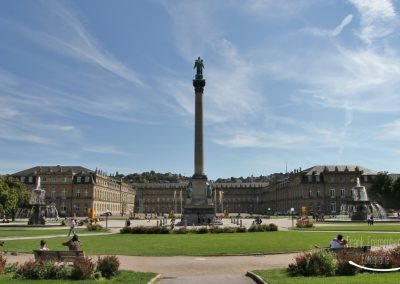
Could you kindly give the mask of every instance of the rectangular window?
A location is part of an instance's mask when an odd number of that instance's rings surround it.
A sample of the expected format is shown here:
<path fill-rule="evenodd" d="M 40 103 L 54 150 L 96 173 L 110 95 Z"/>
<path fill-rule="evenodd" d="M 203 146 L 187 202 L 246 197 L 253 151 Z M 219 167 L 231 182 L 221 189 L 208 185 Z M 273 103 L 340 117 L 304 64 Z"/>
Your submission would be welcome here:
<path fill-rule="evenodd" d="M 66 190 L 67 189 L 63 188 L 62 193 L 62 198 L 66 198 Z"/>
<path fill-rule="evenodd" d="M 319 183 L 320 181 L 320 175 L 319 174 L 315 176 L 316 178 L 316 182 Z"/>
<path fill-rule="evenodd" d="M 363 177 L 363 181 L 366 182 L 368 182 L 368 176 L 364 175 Z"/>
<path fill-rule="evenodd" d="M 25 181 L 25 177 L 23 175 L 21 178 L 20 176 L 20 181 L 23 182 Z"/>
<path fill-rule="evenodd" d="M 51 197 L 52 199 L 56 199 L 56 190 L 53 188 L 51 192 Z"/>
<path fill-rule="evenodd" d="M 33 177 L 31 175 L 28 179 L 29 183 L 32 183 L 33 181 Z"/>
<path fill-rule="evenodd" d="M 85 182 L 89 182 L 90 181 L 90 177 L 88 176 L 85 177 Z"/>
<path fill-rule="evenodd" d="M 77 183 L 80 183 L 81 181 L 81 177 L 79 175 L 77 178 Z"/>
<path fill-rule="evenodd" d="M 330 208 L 332 213 L 336 213 L 336 202 L 335 204 L 334 202 L 330 204 Z"/>
<path fill-rule="evenodd" d="M 67 183 L 67 179 L 68 181 L 67 177 L 64 177 L 63 180 L 64 183 Z"/>
<path fill-rule="evenodd" d="M 75 194 L 75 197 L 78 198 L 80 198 L 80 191 L 78 188 Z"/>
<path fill-rule="evenodd" d="M 85 193 L 85 197 L 88 197 L 88 190 L 86 188 Z"/>
<path fill-rule="evenodd" d="M 320 191 L 318 189 L 317 194 L 318 199 L 320 196 Z"/>
<path fill-rule="evenodd" d="M 62 202 L 60 209 L 61 209 L 61 213 L 65 213 L 67 209 L 64 202 L 63 204 Z"/>
<path fill-rule="evenodd" d="M 312 176 L 308 175 L 310 176 L 307 176 L 307 179 L 310 184 L 312 181 Z"/>
<path fill-rule="evenodd" d="M 331 198 L 335 198 L 335 189 L 331 189 L 330 192 L 330 196 Z"/>
<path fill-rule="evenodd" d="M 345 189 L 341 189 L 340 192 L 341 198 L 344 198 L 345 196 Z"/>
<path fill-rule="evenodd" d="M 309 198 L 312 198 L 312 192 L 313 191 L 309 190 L 308 195 Z"/>

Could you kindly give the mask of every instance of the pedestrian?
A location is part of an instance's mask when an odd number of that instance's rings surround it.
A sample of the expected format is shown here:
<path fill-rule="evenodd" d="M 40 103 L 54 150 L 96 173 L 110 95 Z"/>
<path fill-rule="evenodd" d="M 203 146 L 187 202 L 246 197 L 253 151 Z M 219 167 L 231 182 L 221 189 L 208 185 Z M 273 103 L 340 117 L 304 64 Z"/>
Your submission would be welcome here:
<path fill-rule="evenodd" d="M 75 231 L 75 224 L 76 226 L 75 220 L 71 218 L 70 223 L 70 229 L 67 237 L 69 237 L 71 234 L 72 232 L 74 236 L 76 234 Z"/>

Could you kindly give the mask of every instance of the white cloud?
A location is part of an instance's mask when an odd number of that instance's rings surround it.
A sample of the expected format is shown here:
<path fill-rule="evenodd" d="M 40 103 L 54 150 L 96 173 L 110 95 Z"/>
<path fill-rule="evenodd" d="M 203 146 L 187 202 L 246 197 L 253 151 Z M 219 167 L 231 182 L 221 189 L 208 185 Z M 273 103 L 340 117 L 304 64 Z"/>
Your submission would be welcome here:
<path fill-rule="evenodd" d="M 26 37 L 40 45 L 50 49 L 58 53 L 70 56 L 88 62 L 109 72 L 123 79 L 133 83 L 138 86 L 145 86 L 139 75 L 101 47 L 95 38 L 91 36 L 84 26 L 79 18 L 73 10 L 69 9 L 57 2 L 48 2 L 48 17 L 57 23 L 43 27 L 42 25 L 42 30 L 37 30 L 33 28 L 12 23 L 8 23 L 10 27 L 13 27 Z"/>
<path fill-rule="evenodd" d="M 398 24 L 398 20 L 396 18 L 396 13 L 395 8 L 391 0 L 349 0 L 357 9 L 361 16 L 361 30 L 359 34 L 360 38 L 368 44 L 370 44 L 376 39 L 387 36 L 393 32 Z"/>
<path fill-rule="evenodd" d="M 88 147 L 83 147 L 82 150 L 88 152 L 99 154 L 114 155 L 127 155 L 127 153 L 121 151 L 116 148 L 115 146 L 111 145 L 92 145 Z"/>
<path fill-rule="evenodd" d="M 345 27 L 350 24 L 353 18 L 353 16 L 354 15 L 350 14 L 346 16 L 342 21 L 332 32 L 332 36 L 336 36 L 340 34 Z"/>

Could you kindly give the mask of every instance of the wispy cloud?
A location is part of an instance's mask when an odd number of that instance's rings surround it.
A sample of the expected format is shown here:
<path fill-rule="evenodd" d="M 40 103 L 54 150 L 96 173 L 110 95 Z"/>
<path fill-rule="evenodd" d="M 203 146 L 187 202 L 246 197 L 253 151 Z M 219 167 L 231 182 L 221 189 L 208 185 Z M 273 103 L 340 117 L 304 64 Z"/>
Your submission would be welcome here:
<path fill-rule="evenodd" d="M 211 5 L 210 9 L 204 9 L 205 3 L 196 2 L 195 6 L 202 7 L 197 9 L 187 2 L 182 1 L 178 4 L 165 6 L 175 24 L 175 31 L 177 39 L 176 45 L 180 48 L 182 56 L 188 60 L 188 64 L 192 65 L 197 55 L 201 55 L 205 60 L 205 75 L 207 83 L 205 90 L 205 118 L 212 123 L 221 123 L 237 121 L 246 116 L 252 116 L 255 112 L 260 110 L 264 102 L 263 95 L 253 86 L 257 76 L 253 63 L 241 55 L 234 43 L 224 36 L 210 15 L 218 9 L 218 5 Z M 192 115 L 194 110 L 193 89 L 187 82 L 177 78 L 167 78 L 162 80 L 167 87 L 168 94 L 175 98 L 187 114 Z M 171 89 L 170 81 L 177 82 Z M 187 23 L 196 23 L 195 27 Z M 207 82 L 207 78 L 213 79 Z"/>
<path fill-rule="evenodd" d="M 67 8 L 58 2 L 48 2 L 49 14 L 51 18 L 55 20 L 58 24 L 49 26 L 42 30 L 37 30 L 33 28 L 19 25 L 15 23 L 8 23 L 26 37 L 40 45 L 61 54 L 67 55 L 83 61 L 88 62 L 109 72 L 123 79 L 143 87 L 144 83 L 140 78 L 139 74 L 124 64 L 104 49 L 101 45 L 95 38 L 91 36 L 82 23 L 77 14 L 72 8 Z"/>
<path fill-rule="evenodd" d="M 353 16 L 352 14 L 348 14 L 337 27 L 332 31 L 332 35 L 335 36 L 339 35 L 346 26 L 350 24 L 353 18 Z"/>
<path fill-rule="evenodd" d="M 88 152 L 99 154 L 114 155 L 127 155 L 127 153 L 121 151 L 116 148 L 115 146 L 111 145 L 92 145 L 94 146 L 87 147 L 83 147 L 82 150 Z"/>
<path fill-rule="evenodd" d="M 398 25 L 398 21 L 396 18 L 396 13 L 395 8 L 392 1 L 388 0 L 349 0 L 357 9 L 361 16 L 361 30 L 359 33 L 360 38 L 366 42 L 367 44 L 371 44 L 375 39 L 380 38 L 387 36 L 393 32 Z"/>

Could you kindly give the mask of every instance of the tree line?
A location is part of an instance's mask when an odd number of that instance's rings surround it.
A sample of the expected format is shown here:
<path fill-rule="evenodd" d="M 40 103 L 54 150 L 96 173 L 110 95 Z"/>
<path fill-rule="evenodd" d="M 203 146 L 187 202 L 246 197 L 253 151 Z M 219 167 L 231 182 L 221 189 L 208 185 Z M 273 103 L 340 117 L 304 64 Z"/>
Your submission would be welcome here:
<path fill-rule="evenodd" d="M 30 193 L 27 189 L 24 183 L 20 182 L 20 180 L 7 175 L 8 176 L 0 176 L 0 217 L 2 218 L 7 215 L 11 215 L 13 221 L 18 208 L 30 208 L 29 201 L 30 197 Z"/>

